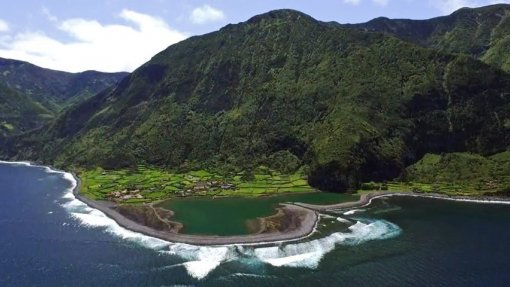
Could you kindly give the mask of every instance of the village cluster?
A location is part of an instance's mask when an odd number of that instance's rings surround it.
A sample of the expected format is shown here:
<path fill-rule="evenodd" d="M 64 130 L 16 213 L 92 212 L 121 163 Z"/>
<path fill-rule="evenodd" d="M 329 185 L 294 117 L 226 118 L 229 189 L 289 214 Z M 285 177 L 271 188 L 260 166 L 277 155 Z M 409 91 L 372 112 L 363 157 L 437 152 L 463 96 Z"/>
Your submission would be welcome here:
<path fill-rule="evenodd" d="M 204 195 L 211 191 L 233 190 L 237 189 L 236 185 L 219 181 L 214 180 L 212 181 L 202 181 L 194 183 L 193 184 L 175 192 L 177 195 L 182 196 Z M 144 199 L 144 196 L 142 194 L 142 190 L 138 189 L 129 190 L 125 188 L 124 190 L 111 192 L 107 195 L 107 199 L 115 201 L 125 201 L 131 199 Z"/>

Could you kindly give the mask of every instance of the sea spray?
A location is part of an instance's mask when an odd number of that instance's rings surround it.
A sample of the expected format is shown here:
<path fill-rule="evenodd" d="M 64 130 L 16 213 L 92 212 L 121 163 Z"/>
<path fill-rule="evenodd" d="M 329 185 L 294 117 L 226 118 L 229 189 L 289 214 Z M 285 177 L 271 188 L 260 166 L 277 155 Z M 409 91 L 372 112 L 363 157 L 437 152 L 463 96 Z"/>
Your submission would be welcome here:
<path fill-rule="evenodd" d="M 443 195 L 427 194 L 423 194 L 409 193 L 404 192 L 400 193 L 391 193 L 376 195 L 370 198 L 368 202 L 360 207 L 366 207 L 372 204 L 374 200 L 382 198 L 399 196 L 408 197 L 425 198 L 443 200 L 458 202 L 474 203 L 479 204 L 489 204 L 506 205 L 510 205 L 510 200 L 502 199 L 491 199 L 490 197 L 486 197 L 481 199 L 474 198 L 474 199 L 463 197 L 457 197 L 453 196 L 453 197 Z"/>
<path fill-rule="evenodd" d="M 352 209 L 354 210 L 350 210 L 342 214 L 345 215 L 352 215 L 356 213 L 365 212 L 365 210 L 363 209 Z"/>
<path fill-rule="evenodd" d="M 335 219 L 339 222 L 344 223 L 348 223 L 346 224 L 352 223 L 352 221 L 345 218 L 339 217 L 338 217 Z"/>
<path fill-rule="evenodd" d="M 33 165 L 29 162 L 23 161 L 12 162 L 6 161 L 1 161 L 0 159 L 0 164 L 7 164 L 15 166 L 35 166 Z"/>
<path fill-rule="evenodd" d="M 234 246 L 219 246 L 215 247 L 197 246 L 186 244 L 181 244 L 177 243 L 169 246 L 170 251 L 167 253 L 179 256 L 190 261 L 183 263 L 189 275 L 197 279 L 201 279 L 207 276 L 208 274 L 222 263 L 236 259 L 235 250 Z"/>
<path fill-rule="evenodd" d="M 106 231 L 119 237 L 158 251 L 165 254 L 175 255 L 185 260 L 182 264 L 190 276 L 199 279 L 203 279 L 221 264 L 230 261 L 235 261 L 250 263 L 257 261 L 276 266 L 296 267 L 317 268 L 323 256 L 334 249 L 336 244 L 358 244 L 370 240 L 388 238 L 399 234 L 400 230 L 397 226 L 388 222 L 376 221 L 369 223 L 363 223 L 359 222 L 349 228 L 351 232 L 341 233 L 334 233 L 326 237 L 306 242 L 284 244 L 280 246 L 261 247 L 236 245 L 218 246 L 198 246 L 181 243 L 172 243 L 138 233 L 130 231 L 120 226 L 113 220 L 100 211 L 91 208 L 77 199 L 73 199 L 63 204 L 63 205 L 75 219 L 79 220 L 85 227 L 102 228 Z M 63 198 L 70 199 L 69 195 L 65 194 Z"/>
<path fill-rule="evenodd" d="M 317 268 L 323 256 L 333 250 L 336 245 L 356 245 L 370 240 L 387 239 L 397 236 L 401 233 L 401 229 L 394 224 L 384 220 L 376 220 L 371 222 L 366 223 L 359 221 L 355 224 L 349 227 L 350 232 L 337 232 L 323 238 L 301 243 L 284 245 L 284 247 L 268 247 L 255 249 L 254 253 L 257 258 L 262 261 L 275 266 L 302 267 L 313 268 Z"/>
<path fill-rule="evenodd" d="M 102 228 L 107 232 L 123 239 L 132 241 L 149 248 L 154 249 L 159 249 L 166 248 L 170 243 L 160 239 L 152 237 L 139 233 L 131 231 L 120 226 L 112 219 L 107 216 L 101 211 L 91 208 L 84 203 L 75 198 L 61 205 L 70 213 L 73 218 L 78 220 L 83 226 L 95 228 Z M 65 195 L 61 198 L 65 199 L 70 197 L 69 195 Z"/>
<path fill-rule="evenodd" d="M 317 268 L 323 256 L 334 249 L 337 244 L 358 244 L 370 240 L 390 238 L 399 234 L 401 230 L 394 224 L 384 221 L 363 222 L 359 221 L 350 227 L 348 232 L 337 232 L 323 238 L 297 243 L 282 243 L 278 246 L 263 247 L 235 245 L 217 246 L 197 246 L 180 243 L 172 243 L 128 230 L 120 226 L 113 220 L 100 211 L 90 207 L 76 198 L 72 192 L 78 184 L 72 174 L 66 172 L 54 170 L 43 166 L 46 172 L 59 174 L 71 184 L 63 194 L 61 206 L 67 210 L 72 217 L 84 226 L 92 228 L 100 228 L 122 239 L 131 241 L 164 254 L 176 255 L 185 261 L 179 265 L 184 267 L 190 276 L 200 280 L 204 278 L 221 264 L 230 261 L 236 261 L 248 264 L 260 262 L 276 266 L 296 267 Z M 30 163 L 19 162 L 18 165 L 30 166 Z"/>

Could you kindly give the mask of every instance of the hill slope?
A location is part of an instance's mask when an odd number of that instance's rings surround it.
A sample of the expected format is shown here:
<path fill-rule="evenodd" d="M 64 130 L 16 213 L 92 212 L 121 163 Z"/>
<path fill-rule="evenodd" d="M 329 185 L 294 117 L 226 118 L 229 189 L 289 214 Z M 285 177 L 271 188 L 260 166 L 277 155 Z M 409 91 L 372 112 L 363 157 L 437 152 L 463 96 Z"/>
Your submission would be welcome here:
<path fill-rule="evenodd" d="M 448 16 L 440 17 L 426 20 L 391 19 L 380 17 L 363 24 L 343 25 L 345 27 L 375 32 L 384 32 L 414 43 L 448 53 L 462 53 L 471 55 L 497 67 L 510 71 L 510 55 L 508 47 L 510 46 L 510 4 L 498 4 L 479 8 L 463 8 Z"/>
<path fill-rule="evenodd" d="M 53 116 L 51 112 L 28 96 L 18 92 L 0 83 L 0 136 L 6 136 L 19 131 L 24 131 L 36 128 L 38 124 L 49 120 Z"/>
<path fill-rule="evenodd" d="M 21 61 L 0 58 L 0 99 L 2 99 L 0 121 L 13 128 L 4 130 L 10 134 L 22 132 L 34 128 L 39 127 L 53 117 L 65 107 L 84 100 L 90 97 L 121 80 L 128 73 L 105 73 L 90 71 L 79 73 L 70 73 L 46 69 Z"/>
<path fill-rule="evenodd" d="M 305 165 L 311 184 L 323 190 L 340 191 L 355 187 L 362 181 L 391 179 L 399 175 L 405 167 L 430 152 L 458 152 L 467 151 L 486 155 L 506 150 L 510 141 L 510 76 L 502 71 L 466 56 L 445 54 L 382 34 L 364 32 L 319 22 L 304 14 L 287 9 L 256 16 L 243 24 L 229 25 L 217 32 L 189 39 L 169 47 L 126 78 L 117 86 L 67 110 L 51 127 L 10 142 L 8 154 L 20 158 L 30 158 L 63 165 L 100 166 L 112 168 L 143 163 L 182 169 L 251 170 L 262 164 L 287 173 Z"/>

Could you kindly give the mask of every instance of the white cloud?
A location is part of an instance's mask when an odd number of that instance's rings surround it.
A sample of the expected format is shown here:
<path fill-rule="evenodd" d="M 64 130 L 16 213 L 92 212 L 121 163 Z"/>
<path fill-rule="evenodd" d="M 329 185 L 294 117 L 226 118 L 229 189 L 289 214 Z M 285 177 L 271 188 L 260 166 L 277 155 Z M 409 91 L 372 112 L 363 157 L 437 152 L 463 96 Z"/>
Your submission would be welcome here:
<path fill-rule="evenodd" d="M 487 5 L 496 4 L 510 3 L 510 0 L 429 0 L 429 3 L 433 6 L 438 9 L 445 14 L 449 14 L 461 8 L 466 7 L 478 7 Z"/>
<path fill-rule="evenodd" d="M 52 14 L 50 10 L 47 7 L 43 6 L 41 11 L 46 17 L 49 21 L 56 22 L 58 21 L 58 18 Z"/>
<path fill-rule="evenodd" d="M 225 19 L 225 15 L 223 11 L 220 10 L 212 7 L 208 5 L 204 5 L 194 9 L 191 13 L 190 18 L 191 22 L 195 24 L 203 24 L 209 22 L 221 21 Z"/>
<path fill-rule="evenodd" d="M 129 10 L 123 10 L 119 16 L 126 23 L 105 25 L 97 21 L 77 18 L 54 22 L 58 29 L 66 33 L 72 39 L 67 42 L 61 41 L 38 31 L 29 31 L 8 37 L 0 38 L 0 57 L 24 60 L 43 67 L 72 72 L 77 72 L 87 70 L 96 70 L 108 72 L 125 71 L 131 71 L 143 64 L 160 51 L 170 45 L 185 39 L 187 35 L 171 28 L 161 19 L 148 15 Z"/>
<path fill-rule="evenodd" d="M 9 31 L 9 27 L 8 23 L 3 20 L 0 19 L 0 32 L 5 32 Z"/>

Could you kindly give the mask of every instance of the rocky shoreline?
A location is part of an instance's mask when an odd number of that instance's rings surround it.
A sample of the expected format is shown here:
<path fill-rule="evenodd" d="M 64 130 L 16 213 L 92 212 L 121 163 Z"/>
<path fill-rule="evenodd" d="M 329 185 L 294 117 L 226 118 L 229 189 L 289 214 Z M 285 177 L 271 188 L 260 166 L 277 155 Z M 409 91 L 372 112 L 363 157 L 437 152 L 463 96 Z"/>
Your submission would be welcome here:
<path fill-rule="evenodd" d="M 153 228 L 131 219 L 119 211 L 117 204 L 106 201 L 95 201 L 84 197 L 79 194 L 80 179 L 74 175 L 77 185 L 73 192 L 76 198 L 93 208 L 100 210 L 124 228 L 167 241 L 197 245 L 220 245 L 243 244 L 264 244 L 277 242 L 297 240 L 307 237 L 314 232 L 319 220 L 319 213 L 334 210 L 346 210 L 370 205 L 373 199 L 395 196 L 402 196 L 482 203 L 499 204 L 510 204 L 510 198 L 504 197 L 494 197 L 484 196 L 480 197 L 464 196 L 451 196 L 442 194 L 403 192 L 374 192 L 361 194 L 359 201 L 327 205 L 318 205 L 295 202 L 282 205 L 277 209 L 277 213 L 269 217 L 253 219 L 248 223 L 249 229 L 254 234 L 234 236 L 190 235 L 177 233 L 182 227 L 180 223 L 169 220 L 164 221 L 170 228 Z"/>
<path fill-rule="evenodd" d="M 452 196 L 443 194 L 431 193 L 401 192 L 381 192 L 362 193 L 359 200 L 354 202 L 345 202 L 337 204 L 327 205 L 316 205 L 296 202 L 292 204 L 320 212 L 323 211 L 340 210 L 364 207 L 371 204 L 371 200 L 386 197 L 397 196 L 418 197 L 445 200 L 458 201 L 493 204 L 510 204 L 510 198 L 506 197 L 478 196 Z"/>
<path fill-rule="evenodd" d="M 91 200 L 79 194 L 80 181 L 78 177 L 73 174 L 77 184 L 73 192 L 74 196 L 79 200 L 91 207 L 99 210 L 126 229 L 171 242 L 183 243 L 197 245 L 220 245 L 243 244 L 264 244 L 285 241 L 298 240 L 308 236 L 314 232 L 319 219 L 319 214 L 317 211 L 296 205 L 286 204 L 282 204 L 277 214 L 262 220 L 274 220 L 277 215 L 283 214 L 284 219 L 279 218 L 285 222 L 290 222 L 290 224 L 285 224 L 284 230 L 278 231 L 272 229 L 267 233 L 262 231 L 256 234 L 233 236 L 190 235 L 178 233 L 163 229 L 160 230 L 147 226 L 128 218 L 119 212 L 115 203 L 106 201 L 99 201 Z"/>
<path fill-rule="evenodd" d="M 249 235 L 229 236 L 187 235 L 178 233 L 182 227 L 180 223 L 169 220 L 174 212 L 162 209 L 161 213 L 157 214 L 158 219 L 162 214 L 163 220 L 159 224 L 165 228 L 151 228 L 127 217 L 119 212 L 118 204 L 108 201 L 95 201 L 79 195 L 81 180 L 74 173 L 67 173 L 72 175 L 77 184 L 72 192 L 75 197 L 90 207 L 101 211 L 107 216 L 126 229 L 171 242 L 199 245 L 225 245 L 240 244 L 249 245 L 266 244 L 287 241 L 299 240 L 307 237 L 314 232 L 320 218 L 319 213 L 329 211 L 346 210 L 363 207 L 370 205 L 373 199 L 396 196 L 418 197 L 445 200 L 469 202 L 487 204 L 510 204 L 510 197 L 500 196 L 457 196 L 432 193 L 398 192 L 389 192 L 385 191 L 364 193 L 360 195 L 360 200 L 353 202 L 346 202 L 328 205 L 316 205 L 297 202 L 282 204 L 274 215 L 252 220 L 250 230 L 254 233 Z M 65 173 L 67 172 L 30 162 L 14 162 L 20 164 L 49 168 L 54 171 Z M 153 209 L 158 209 L 151 205 L 146 205 Z M 13 162 L 0 162 L 12 164 Z"/>

